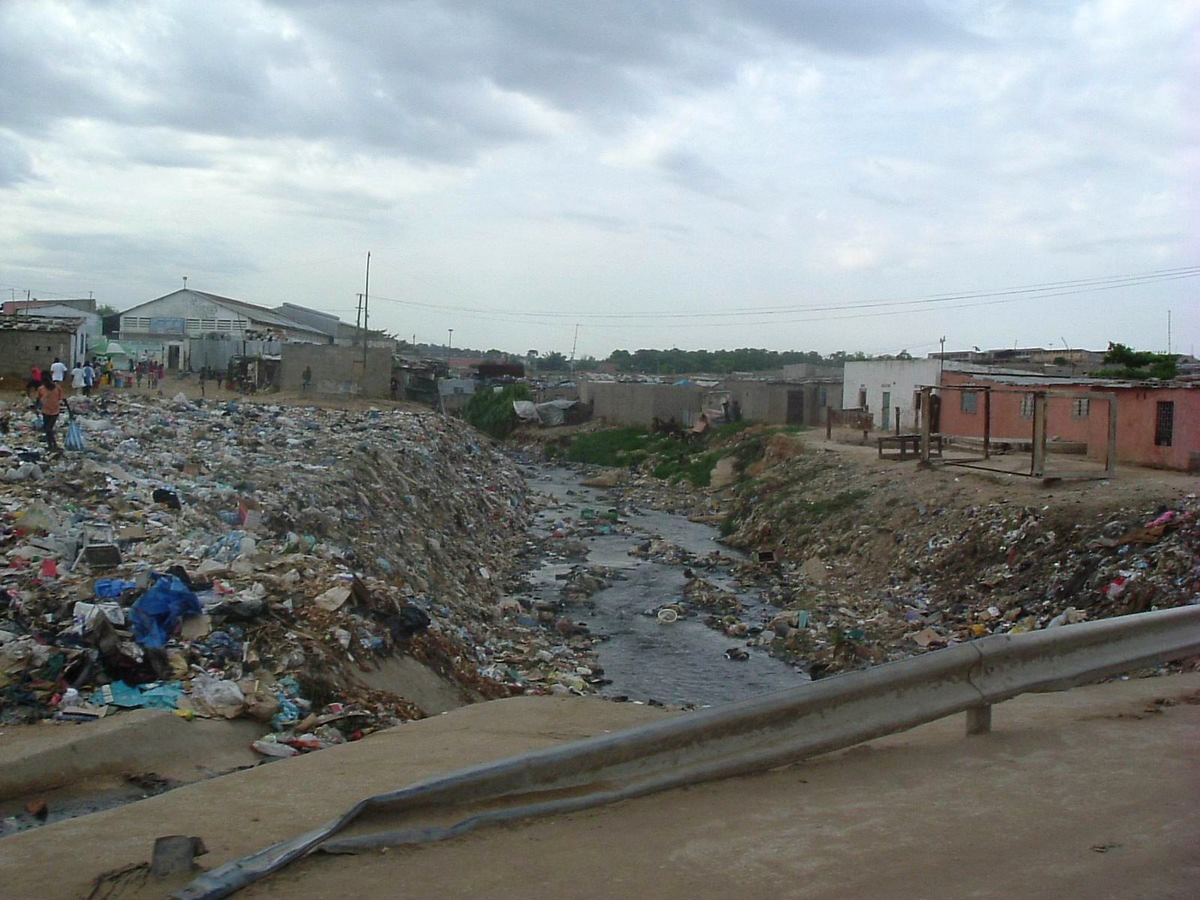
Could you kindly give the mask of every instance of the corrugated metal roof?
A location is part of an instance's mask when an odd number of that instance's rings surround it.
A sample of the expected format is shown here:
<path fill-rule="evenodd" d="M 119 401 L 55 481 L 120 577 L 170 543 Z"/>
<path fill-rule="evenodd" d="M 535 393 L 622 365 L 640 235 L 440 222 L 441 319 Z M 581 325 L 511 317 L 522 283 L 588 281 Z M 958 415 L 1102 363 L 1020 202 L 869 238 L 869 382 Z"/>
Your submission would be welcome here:
<path fill-rule="evenodd" d="M 253 323 L 296 331 L 328 338 L 327 334 L 311 326 L 286 317 L 270 309 L 243 301 L 189 288 L 185 288 L 146 302 L 122 311 L 121 315 L 133 314 L 143 307 L 178 293 L 183 292 L 208 300 L 230 308 L 239 313 L 246 319 Z"/>
<path fill-rule="evenodd" d="M 1198 386 L 1194 383 L 1186 380 L 1139 380 L 1100 378 L 1080 376 L 1069 376 L 1055 377 L 1030 373 L 1025 376 L 1003 375 L 959 371 L 957 374 L 966 375 L 998 384 L 1031 387 L 1040 385 L 1059 388 L 1067 388 L 1072 386 L 1089 387 L 1101 387 L 1117 389 L 1181 388 L 1193 388 Z"/>
<path fill-rule="evenodd" d="M 0 330 L 49 333 L 74 333 L 85 320 L 81 318 L 14 315 L 0 316 Z"/>

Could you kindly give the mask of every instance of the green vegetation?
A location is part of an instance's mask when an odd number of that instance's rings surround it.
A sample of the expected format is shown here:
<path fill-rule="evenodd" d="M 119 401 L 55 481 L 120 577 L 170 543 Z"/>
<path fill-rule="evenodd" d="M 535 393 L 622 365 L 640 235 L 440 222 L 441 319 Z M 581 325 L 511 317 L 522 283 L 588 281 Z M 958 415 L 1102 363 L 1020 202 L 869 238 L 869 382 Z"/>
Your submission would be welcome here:
<path fill-rule="evenodd" d="M 719 442 L 723 442 L 733 437 L 746 429 L 753 427 L 753 423 L 743 420 L 742 421 L 727 423 L 719 425 L 712 429 L 712 440 Z"/>
<path fill-rule="evenodd" d="M 762 458 L 769 435 L 786 429 L 773 429 L 746 436 L 729 449 L 738 461 L 738 470 L 741 477 L 735 487 L 736 501 L 718 527 L 723 538 L 731 536 L 759 511 L 773 521 L 784 523 L 798 535 L 809 534 L 823 519 L 854 508 L 870 494 L 866 489 L 849 489 L 830 495 L 812 482 L 828 472 L 830 465 L 819 457 L 808 457 L 800 464 L 773 468 L 767 478 L 748 478 L 746 473 L 752 464 Z"/>
<path fill-rule="evenodd" d="M 743 474 L 756 462 L 762 459 L 765 454 L 765 437 L 762 433 L 744 438 L 733 446 L 733 454 L 736 460 L 736 467 L 739 474 Z"/>
<path fill-rule="evenodd" d="M 631 455 L 641 451 L 643 460 L 651 436 L 645 429 L 633 427 L 612 429 L 577 435 L 566 451 L 565 458 L 569 461 L 614 467 L 630 465 Z"/>
<path fill-rule="evenodd" d="M 1178 357 L 1173 354 L 1138 351 L 1119 343 L 1109 343 L 1104 362 L 1104 368 L 1089 374 L 1100 377 L 1135 379 L 1153 379 L 1170 380 L 1178 377 Z"/>
<path fill-rule="evenodd" d="M 831 497 L 815 500 L 801 500 L 796 505 L 797 513 L 809 522 L 816 522 L 828 516 L 845 510 L 857 505 L 859 501 L 868 496 L 869 492 L 861 489 L 857 489 L 838 493 Z"/>
<path fill-rule="evenodd" d="M 641 428 L 630 427 L 579 434 L 564 454 L 565 460 L 614 467 L 622 467 L 650 462 L 655 467 L 651 470 L 656 477 L 672 481 L 686 480 L 698 487 L 709 485 L 713 466 L 723 453 L 719 451 L 708 451 L 704 443 L 693 443 L 683 436 L 651 433 Z"/>
<path fill-rule="evenodd" d="M 515 428 L 518 420 L 512 405 L 514 400 L 529 400 L 531 395 L 527 387 L 519 384 L 507 386 L 498 391 L 485 389 L 474 394 L 464 410 L 464 419 L 476 428 L 497 439 L 503 439 L 510 435 Z"/>
<path fill-rule="evenodd" d="M 815 351 L 769 351 L 764 349 L 744 348 L 733 350 L 683 350 L 673 348 L 669 350 L 641 349 L 632 352 L 620 349 L 613 351 L 607 361 L 623 372 L 668 375 L 679 375 L 698 372 L 715 373 L 750 372 L 778 369 L 786 365 L 806 363 L 838 366 L 849 360 L 859 360 L 869 358 L 861 352 L 848 353 L 843 350 L 825 357 Z"/>
<path fill-rule="evenodd" d="M 610 467 L 646 466 L 655 477 L 674 482 L 686 481 L 697 487 L 709 487 L 714 468 L 720 459 L 731 456 L 735 458 L 735 470 L 743 482 L 736 488 L 746 503 L 748 486 L 761 487 L 761 482 L 745 480 L 748 469 L 764 456 L 767 442 L 773 434 L 795 432 L 796 426 L 783 426 L 766 428 L 739 421 L 715 427 L 701 438 L 686 432 L 682 434 L 659 434 L 636 427 L 609 429 L 576 435 L 567 447 L 548 445 L 546 457 Z M 813 471 L 801 470 L 805 480 L 819 469 Z"/>
<path fill-rule="evenodd" d="M 722 454 L 718 452 L 702 453 L 694 456 L 685 446 L 661 455 L 653 473 L 656 477 L 674 482 L 686 480 L 696 487 L 706 487 L 710 485 L 713 467 Z"/>

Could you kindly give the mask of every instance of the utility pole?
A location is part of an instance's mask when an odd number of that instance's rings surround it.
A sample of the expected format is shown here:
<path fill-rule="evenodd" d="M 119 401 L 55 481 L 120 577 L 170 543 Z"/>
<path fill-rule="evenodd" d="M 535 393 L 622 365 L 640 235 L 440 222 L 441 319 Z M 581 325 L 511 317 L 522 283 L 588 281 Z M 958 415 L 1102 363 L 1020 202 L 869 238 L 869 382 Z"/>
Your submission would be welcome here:
<path fill-rule="evenodd" d="M 944 372 L 944 364 L 945 360 L 944 351 L 944 347 L 946 339 L 944 335 L 940 339 L 940 348 L 939 359 L 940 363 L 939 368 L 939 386 L 941 383 Z"/>
<path fill-rule="evenodd" d="M 365 283 L 362 308 L 363 332 L 363 392 L 366 393 L 367 365 L 367 353 L 368 319 L 369 287 L 370 253 L 369 250 L 366 257 L 366 270 Z"/>
<path fill-rule="evenodd" d="M 449 365 L 452 343 L 453 328 L 448 328 L 448 338 L 446 354 L 447 364 L 448 368 Z"/>

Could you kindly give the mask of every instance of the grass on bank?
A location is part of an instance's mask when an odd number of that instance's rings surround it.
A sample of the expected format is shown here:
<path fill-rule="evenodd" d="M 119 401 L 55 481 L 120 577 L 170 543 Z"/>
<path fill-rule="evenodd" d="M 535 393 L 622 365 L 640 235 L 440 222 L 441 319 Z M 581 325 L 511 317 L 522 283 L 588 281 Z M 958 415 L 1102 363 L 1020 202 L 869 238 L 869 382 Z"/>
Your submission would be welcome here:
<path fill-rule="evenodd" d="M 516 428 L 518 421 L 513 405 L 513 400 L 530 400 L 531 394 L 525 384 L 507 385 L 500 390 L 487 389 L 475 392 L 465 408 L 463 416 L 468 423 L 492 437 L 501 440 L 508 437 Z"/>
<path fill-rule="evenodd" d="M 739 475 L 763 455 L 766 441 L 770 434 L 785 429 L 772 429 L 747 437 L 740 435 L 753 424 L 744 421 L 716 426 L 698 440 L 685 431 L 681 434 L 654 433 L 639 427 L 614 428 L 576 435 L 565 448 L 547 447 L 547 457 L 611 467 L 653 465 L 651 471 L 656 477 L 673 482 L 686 481 L 697 487 L 710 486 L 713 468 L 721 458 L 731 455 L 736 456 Z"/>

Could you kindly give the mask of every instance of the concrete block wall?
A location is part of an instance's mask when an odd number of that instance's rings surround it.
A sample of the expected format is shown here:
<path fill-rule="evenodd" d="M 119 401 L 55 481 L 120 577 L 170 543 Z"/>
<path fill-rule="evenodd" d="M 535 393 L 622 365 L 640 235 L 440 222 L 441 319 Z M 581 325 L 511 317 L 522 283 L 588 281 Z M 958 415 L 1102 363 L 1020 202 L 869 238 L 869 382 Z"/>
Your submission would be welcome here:
<path fill-rule="evenodd" d="M 310 366 L 312 371 L 312 390 L 314 394 L 359 396 L 382 398 L 390 398 L 391 352 L 384 348 L 367 348 L 367 377 L 363 378 L 363 352 L 361 347 L 350 347 L 316 344 L 284 343 L 281 356 L 280 387 L 281 391 L 298 392 L 302 389 L 304 369 Z"/>
<path fill-rule="evenodd" d="M 593 403 L 593 417 L 617 425 L 651 427 L 654 417 L 666 422 L 672 418 L 681 425 L 689 426 L 699 419 L 703 397 L 707 390 L 703 388 L 643 383 L 581 382 L 579 392 L 582 403 Z"/>
<path fill-rule="evenodd" d="M 69 366 L 73 363 L 72 347 L 73 334 L 57 332 L 35 332 L 0 330 L 0 372 L 6 379 L 17 378 L 22 387 L 28 379 L 30 367 L 34 365 L 46 370 L 56 356 Z"/>
<path fill-rule="evenodd" d="M 740 404 L 742 417 L 748 421 L 767 424 L 794 424 L 817 426 L 824 424 L 826 407 L 840 401 L 842 390 L 841 383 L 788 383 L 734 382 L 729 385 L 732 396 Z M 788 423 L 789 393 L 801 392 L 804 396 L 802 421 Z"/>

